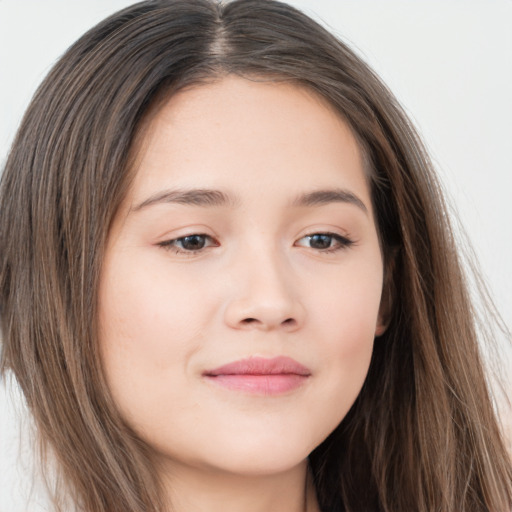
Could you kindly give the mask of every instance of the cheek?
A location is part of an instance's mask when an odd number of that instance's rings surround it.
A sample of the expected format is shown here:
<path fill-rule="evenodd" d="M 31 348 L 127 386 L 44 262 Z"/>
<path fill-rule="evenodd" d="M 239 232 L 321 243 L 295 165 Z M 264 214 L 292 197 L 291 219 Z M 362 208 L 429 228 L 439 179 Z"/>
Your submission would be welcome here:
<path fill-rule="evenodd" d="M 382 284 L 382 268 L 378 259 L 374 265 L 354 266 L 335 279 L 341 285 L 329 287 L 328 292 L 324 297 L 311 304 L 311 308 L 315 313 L 316 330 L 323 335 L 318 337 L 318 350 L 319 366 L 326 369 L 323 383 L 326 400 L 324 406 L 326 410 L 338 409 L 337 413 L 342 419 L 358 395 L 366 377 L 372 355 L 376 326 L 378 321 Z"/>
<path fill-rule="evenodd" d="M 200 289 L 177 272 L 170 275 L 167 266 L 158 262 L 152 264 L 130 253 L 129 257 L 117 256 L 113 262 L 104 266 L 100 290 L 100 313 L 102 328 L 102 337 L 105 341 L 104 345 L 120 343 L 142 352 L 149 357 L 153 354 L 160 357 L 150 349 L 165 351 L 169 346 L 178 347 L 187 340 L 197 336 L 201 330 L 202 321 L 207 314 L 208 301 Z"/>
<path fill-rule="evenodd" d="M 118 256 L 114 264 L 105 263 L 103 271 L 99 297 L 99 307 L 100 329 L 99 333 L 101 357 L 112 396 L 125 416 L 137 423 L 137 418 L 157 414 L 153 407 L 158 407 L 158 400 L 151 400 L 162 394 L 162 383 L 166 383 L 166 395 L 169 399 L 169 390 L 181 388 L 188 383 L 183 382 L 188 362 L 203 343 L 203 333 L 208 301 L 203 297 L 203 308 L 199 302 L 201 297 L 194 287 L 187 287 L 176 275 L 171 278 L 165 276 L 165 269 L 155 266 L 145 266 L 133 256 L 126 259 Z M 202 316 L 198 316 L 197 311 L 202 311 Z"/>
<path fill-rule="evenodd" d="M 383 277 L 381 260 L 374 256 L 370 259 L 362 259 L 341 269 L 339 273 L 331 276 L 324 281 L 328 284 L 323 293 L 319 290 L 314 290 L 311 294 L 311 307 L 314 311 L 320 325 L 329 330 L 330 334 L 326 338 L 330 340 L 337 340 L 336 345 L 342 350 L 346 349 L 348 352 L 357 351 L 365 340 L 373 340 L 379 316 Z"/>

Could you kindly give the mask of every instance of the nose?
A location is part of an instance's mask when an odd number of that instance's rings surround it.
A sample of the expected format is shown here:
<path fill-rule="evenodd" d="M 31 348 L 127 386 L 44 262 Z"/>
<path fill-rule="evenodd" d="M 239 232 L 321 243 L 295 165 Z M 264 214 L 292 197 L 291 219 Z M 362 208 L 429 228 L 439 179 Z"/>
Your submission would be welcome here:
<path fill-rule="evenodd" d="M 244 257 L 240 257 L 232 268 L 232 294 L 225 310 L 225 322 L 232 328 L 244 330 L 258 330 L 265 331 L 278 330 L 288 332 L 294 332 L 302 326 L 305 316 L 305 311 L 299 296 L 298 287 L 290 267 L 276 252 L 265 252 Z"/>

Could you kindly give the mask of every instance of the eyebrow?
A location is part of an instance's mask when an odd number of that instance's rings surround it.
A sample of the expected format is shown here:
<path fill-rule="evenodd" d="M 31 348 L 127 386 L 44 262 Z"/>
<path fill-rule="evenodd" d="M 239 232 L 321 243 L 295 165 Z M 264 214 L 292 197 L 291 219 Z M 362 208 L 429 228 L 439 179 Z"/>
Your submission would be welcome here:
<path fill-rule="evenodd" d="M 174 203 L 188 205 L 208 207 L 214 207 L 230 205 L 233 206 L 236 202 L 233 197 L 219 190 L 205 189 L 174 189 L 156 193 L 130 210 L 137 211 L 152 205 L 166 203 Z"/>
<path fill-rule="evenodd" d="M 220 190 L 208 189 L 173 189 L 156 193 L 136 206 L 130 209 L 135 212 L 153 205 L 169 203 L 206 207 L 235 206 L 240 203 L 235 197 Z M 290 204 L 293 207 L 311 207 L 324 205 L 332 203 L 346 203 L 354 205 L 367 214 L 368 209 L 360 198 L 350 191 L 343 189 L 326 189 L 309 192 L 302 194 L 293 199 Z"/>
<path fill-rule="evenodd" d="M 354 205 L 367 214 L 368 210 L 363 201 L 356 194 L 344 189 L 328 189 L 324 190 L 319 190 L 303 194 L 294 199 L 291 204 L 296 207 L 308 207 L 324 205 L 332 203 L 348 203 Z"/>

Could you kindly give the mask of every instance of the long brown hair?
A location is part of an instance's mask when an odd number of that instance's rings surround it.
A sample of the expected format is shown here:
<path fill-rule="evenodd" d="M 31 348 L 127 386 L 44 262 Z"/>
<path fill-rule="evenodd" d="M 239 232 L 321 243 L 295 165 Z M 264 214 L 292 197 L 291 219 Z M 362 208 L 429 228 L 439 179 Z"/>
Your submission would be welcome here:
<path fill-rule="evenodd" d="M 397 101 L 372 71 L 344 44 L 306 16 L 288 5 L 268 0 L 237 0 L 223 5 L 209 0 L 160 0 L 139 3 L 114 15 L 88 32 L 64 54 L 41 85 L 23 119 L 6 164 L 0 190 L 0 301 L 3 341 L 2 371 L 11 370 L 20 384 L 36 423 L 43 452 L 55 456 L 69 496 L 83 511 L 142 512 L 166 510 L 158 480 L 154 474 L 149 448 L 122 422 L 105 383 L 97 346 L 97 291 L 104 247 L 112 219 L 131 184 L 135 142 L 151 105 L 183 87 L 235 74 L 251 79 L 288 81 L 311 89 L 331 103 L 352 128 L 365 154 L 386 269 L 385 300 L 391 305 L 388 331 L 376 341 L 368 377 L 356 402 L 342 423 L 309 457 L 321 507 L 347 511 L 420 512 L 503 512 L 512 508 L 512 468 L 497 424 L 479 350 L 473 311 L 442 196 L 426 152 Z"/>

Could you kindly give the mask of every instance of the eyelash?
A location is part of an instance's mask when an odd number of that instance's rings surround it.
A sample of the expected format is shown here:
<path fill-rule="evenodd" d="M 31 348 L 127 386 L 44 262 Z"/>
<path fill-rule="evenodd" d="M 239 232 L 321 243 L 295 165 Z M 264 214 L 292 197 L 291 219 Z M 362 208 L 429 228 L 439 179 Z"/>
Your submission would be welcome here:
<path fill-rule="evenodd" d="M 166 250 L 171 250 L 176 254 L 193 256 L 202 252 L 210 247 L 218 247 L 219 245 L 211 236 L 199 233 L 194 233 L 185 236 L 161 242 L 157 245 Z M 306 239 L 310 240 L 314 237 L 318 236 L 330 238 L 330 246 L 322 249 L 313 249 L 325 254 L 335 253 L 341 250 L 347 249 L 354 245 L 354 241 L 346 237 L 335 233 L 327 232 L 316 232 L 302 237 L 293 245 L 295 245 L 300 241 Z M 178 244 L 183 244 L 183 241 L 188 238 L 200 238 L 204 241 L 203 246 L 196 249 L 186 249 L 177 245 Z M 331 246 L 334 240 L 335 244 Z M 299 245 L 297 246 L 304 247 L 303 245 Z M 208 245 L 205 244 L 209 241 Z"/>
<path fill-rule="evenodd" d="M 354 245 L 354 241 L 344 236 L 335 233 L 327 232 L 317 232 L 305 236 L 299 239 L 296 243 L 301 240 L 306 239 L 310 240 L 314 237 L 319 236 L 323 237 L 327 237 L 331 239 L 331 245 L 334 240 L 335 244 L 334 245 L 324 249 L 316 249 L 320 252 L 326 254 L 333 253 L 337 252 L 341 250 L 347 249 Z"/>
<path fill-rule="evenodd" d="M 199 233 L 194 233 L 189 235 L 188 235 L 174 239 L 161 242 L 157 245 L 167 250 L 171 250 L 177 254 L 191 256 L 195 255 L 203 251 L 209 247 L 215 247 L 219 245 L 213 238 L 208 235 Z M 204 243 L 202 247 L 194 250 L 188 250 L 178 246 L 177 243 L 181 243 L 188 238 L 200 238 L 204 239 Z M 209 245 L 205 246 L 207 240 L 211 242 Z"/>

